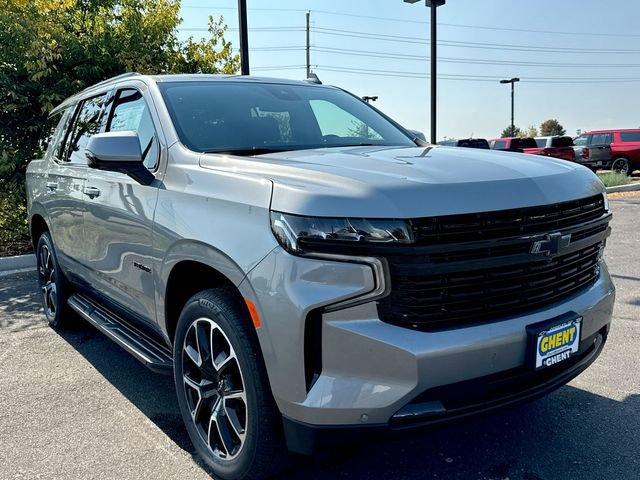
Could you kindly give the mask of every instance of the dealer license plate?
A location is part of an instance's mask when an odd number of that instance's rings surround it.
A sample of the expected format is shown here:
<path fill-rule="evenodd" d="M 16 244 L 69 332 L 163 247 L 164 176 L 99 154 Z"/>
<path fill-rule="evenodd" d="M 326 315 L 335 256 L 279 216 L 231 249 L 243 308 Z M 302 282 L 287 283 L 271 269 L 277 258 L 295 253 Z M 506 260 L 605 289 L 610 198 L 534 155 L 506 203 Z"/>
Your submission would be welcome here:
<path fill-rule="evenodd" d="M 528 328 L 530 337 L 530 347 L 535 347 L 535 353 L 529 357 L 533 360 L 533 368 L 539 369 L 556 365 L 567 360 L 579 351 L 582 321 L 582 317 L 575 317 L 569 320 L 565 319 L 558 322 L 551 322 L 538 326 L 533 326 Z"/>

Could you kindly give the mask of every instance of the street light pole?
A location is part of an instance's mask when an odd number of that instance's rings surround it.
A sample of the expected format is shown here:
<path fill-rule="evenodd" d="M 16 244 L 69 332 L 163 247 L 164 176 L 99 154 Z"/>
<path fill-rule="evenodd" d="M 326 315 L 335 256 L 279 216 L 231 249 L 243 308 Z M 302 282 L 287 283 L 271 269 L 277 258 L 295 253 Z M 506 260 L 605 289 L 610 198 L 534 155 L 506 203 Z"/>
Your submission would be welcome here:
<path fill-rule="evenodd" d="M 437 7 L 444 5 L 447 0 L 426 0 L 426 6 L 430 8 L 431 19 L 430 23 L 431 39 L 431 75 L 430 73 L 431 93 L 430 95 L 431 99 L 430 119 L 431 127 L 431 144 L 437 144 Z M 421 0 L 404 0 L 405 3 L 415 4 Z"/>
<path fill-rule="evenodd" d="M 512 136 L 515 135 L 514 109 L 515 97 L 515 83 L 519 82 L 521 78 L 515 78 L 507 79 L 499 81 L 502 84 L 511 84 L 511 130 Z"/>
<path fill-rule="evenodd" d="M 249 58 L 248 36 L 247 15 L 247 11 L 246 0 L 238 0 L 239 31 L 241 64 L 241 75 L 250 75 Z"/>

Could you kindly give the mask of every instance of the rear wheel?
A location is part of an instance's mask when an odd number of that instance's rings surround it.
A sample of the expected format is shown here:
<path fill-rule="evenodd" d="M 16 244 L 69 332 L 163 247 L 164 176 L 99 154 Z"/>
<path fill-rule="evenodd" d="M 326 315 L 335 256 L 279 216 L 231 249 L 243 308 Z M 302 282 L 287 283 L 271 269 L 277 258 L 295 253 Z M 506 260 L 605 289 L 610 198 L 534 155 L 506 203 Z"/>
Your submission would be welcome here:
<path fill-rule="evenodd" d="M 228 289 L 220 288 L 199 292 L 186 303 L 178 322 L 174 347 L 174 377 L 180 409 L 191 439 L 198 452 L 218 477 L 230 480 L 267 478 L 281 470 L 286 465 L 287 455 L 280 416 L 270 391 L 256 335 L 246 317 L 241 301 Z"/>
<path fill-rule="evenodd" d="M 69 289 L 68 283 L 60 269 L 57 260 L 52 240 L 49 232 L 44 232 L 39 238 L 36 251 L 38 279 L 40 288 L 42 293 L 43 309 L 50 326 L 54 328 L 63 328 L 69 324 L 73 315 L 67 304 Z"/>
<path fill-rule="evenodd" d="M 632 168 L 628 159 L 621 157 L 614 160 L 612 164 L 612 170 L 616 172 L 623 173 L 626 175 L 630 176 L 632 172 Z"/>

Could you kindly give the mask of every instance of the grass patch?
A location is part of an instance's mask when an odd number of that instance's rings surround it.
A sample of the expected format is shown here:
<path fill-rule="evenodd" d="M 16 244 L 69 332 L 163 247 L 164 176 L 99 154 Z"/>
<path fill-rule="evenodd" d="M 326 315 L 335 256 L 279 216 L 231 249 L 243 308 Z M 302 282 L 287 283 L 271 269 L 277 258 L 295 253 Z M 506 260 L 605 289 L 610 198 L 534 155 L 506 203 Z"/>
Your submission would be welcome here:
<path fill-rule="evenodd" d="M 605 172 L 597 174 L 606 187 L 611 187 L 615 186 L 624 185 L 631 183 L 631 178 L 623 173 L 611 172 Z"/>

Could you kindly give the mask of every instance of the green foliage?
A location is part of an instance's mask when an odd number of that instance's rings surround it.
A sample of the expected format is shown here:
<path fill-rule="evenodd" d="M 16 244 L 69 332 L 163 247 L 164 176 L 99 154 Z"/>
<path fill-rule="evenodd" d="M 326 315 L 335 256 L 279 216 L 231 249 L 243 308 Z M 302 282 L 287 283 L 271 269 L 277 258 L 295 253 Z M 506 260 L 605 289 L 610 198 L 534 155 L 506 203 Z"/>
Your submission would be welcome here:
<path fill-rule="evenodd" d="M 621 185 L 625 185 L 631 182 L 631 178 L 623 173 L 615 172 L 598 172 L 599 177 L 606 187 L 611 187 Z"/>
<path fill-rule="evenodd" d="M 541 123 L 540 128 L 540 132 L 541 136 L 562 136 L 566 134 L 564 127 L 555 119 L 549 119 Z"/>
<path fill-rule="evenodd" d="M 502 138 L 513 137 L 518 137 L 522 136 L 523 133 L 521 129 L 517 127 L 512 128 L 511 124 L 508 127 L 504 129 L 501 135 Z"/>
<path fill-rule="evenodd" d="M 534 125 L 530 125 L 532 126 L 529 126 L 525 132 L 524 131 L 526 137 L 533 138 L 538 137 L 539 135 L 538 129 Z"/>
<path fill-rule="evenodd" d="M 209 18 L 209 36 L 204 39 L 177 40 L 177 28 L 181 21 L 179 14 L 180 0 L 0 0 L 0 224 L 4 230 L 0 242 L 8 241 L 4 229 L 11 222 L 11 238 L 21 241 L 26 237 L 26 228 L 18 228 L 12 219 L 17 207 L 24 204 L 24 172 L 28 162 L 42 154 L 42 140 L 46 128 L 48 112 L 67 97 L 99 81 L 127 71 L 136 71 L 147 74 L 166 73 L 235 73 L 239 67 L 239 57 L 233 54 L 231 43 L 225 40 L 226 27 L 222 19 Z"/>

